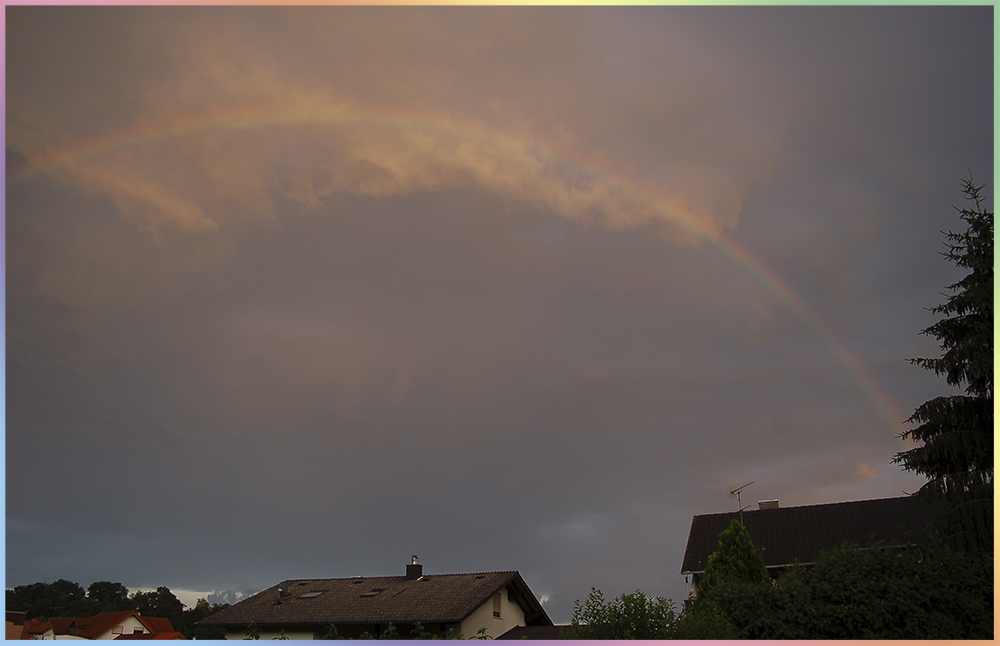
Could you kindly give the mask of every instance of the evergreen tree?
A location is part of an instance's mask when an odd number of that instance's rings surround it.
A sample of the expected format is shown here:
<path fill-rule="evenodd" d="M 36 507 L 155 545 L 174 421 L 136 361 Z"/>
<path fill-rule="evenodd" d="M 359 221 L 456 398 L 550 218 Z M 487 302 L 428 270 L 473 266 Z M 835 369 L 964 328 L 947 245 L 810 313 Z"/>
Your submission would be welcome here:
<path fill-rule="evenodd" d="M 757 583 L 766 583 L 770 580 L 763 559 L 751 540 L 744 526 L 734 519 L 728 528 L 719 535 L 719 547 L 709 558 L 702 580 L 697 589 L 697 597 L 702 598 L 711 595 L 712 588 L 724 581 L 752 584 Z"/>
<path fill-rule="evenodd" d="M 709 624 L 734 630 L 735 634 L 724 635 L 728 639 L 756 639 L 771 638 L 775 630 L 770 609 L 775 602 L 776 592 L 759 551 L 753 544 L 744 526 L 734 519 L 728 528 L 720 534 L 718 548 L 709 558 L 704 575 L 697 589 L 695 601 L 686 626 L 680 634 L 687 634 L 692 626 L 688 622 L 701 623 L 710 618 Z"/>
<path fill-rule="evenodd" d="M 908 421 L 919 425 L 902 433 L 900 437 L 922 443 L 893 457 L 893 462 L 929 478 L 917 494 L 928 498 L 943 497 L 951 504 L 938 526 L 941 537 L 960 549 L 993 550 L 993 212 L 984 210 L 981 186 L 976 186 L 971 179 L 963 181 L 963 193 L 975 208 L 962 208 L 959 212 L 967 227 L 963 233 L 946 233 L 948 251 L 941 255 L 959 267 L 970 270 L 962 280 L 947 288 L 953 292 L 944 304 L 931 308 L 931 312 L 946 317 L 921 332 L 940 340 L 942 357 L 911 359 L 912 363 L 946 377 L 948 385 L 964 388 L 964 394 L 938 397 L 919 406 Z"/>

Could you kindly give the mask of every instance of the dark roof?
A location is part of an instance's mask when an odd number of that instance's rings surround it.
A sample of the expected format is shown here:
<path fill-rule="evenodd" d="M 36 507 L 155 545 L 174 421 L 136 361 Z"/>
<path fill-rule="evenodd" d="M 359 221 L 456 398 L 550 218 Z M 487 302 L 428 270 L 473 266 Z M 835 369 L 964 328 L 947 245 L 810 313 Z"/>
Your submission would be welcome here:
<path fill-rule="evenodd" d="M 570 625 L 552 625 L 550 626 L 516 626 L 495 638 L 496 640 L 555 640 L 566 639 L 565 634 L 569 629 Z"/>
<path fill-rule="evenodd" d="M 245 627 L 251 620 L 259 626 L 320 626 L 352 624 L 419 623 L 426 624 L 459 623 L 500 590 L 507 587 L 510 600 L 517 602 L 525 612 L 526 624 L 548 625 L 552 623 L 517 571 L 460 574 L 425 575 L 417 579 L 408 579 L 404 576 L 290 580 L 286 582 L 288 595 L 279 599 L 279 584 L 199 621 L 198 625 Z"/>
<path fill-rule="evenodd" d="M 769 509 L 748 510 L 743 512 L 743 523 L 753 543 L 759 549 L 767 567 L 787 566 L 797 562 L 805 564 L 813 563 L 821 552 L 835 547 L 846 541 L 863 546 L 878 542 L 895 545 L 920 543 L 927 540 L 927 525 L 943 513 L 944 505 L 910 497 L 902 497 Z M 734 519 L 740 520 L 739 511 L 694 516 L 681 569 L 682 574 L 704 572 L 709 557 L 718 547 L 718 537 Z"/>

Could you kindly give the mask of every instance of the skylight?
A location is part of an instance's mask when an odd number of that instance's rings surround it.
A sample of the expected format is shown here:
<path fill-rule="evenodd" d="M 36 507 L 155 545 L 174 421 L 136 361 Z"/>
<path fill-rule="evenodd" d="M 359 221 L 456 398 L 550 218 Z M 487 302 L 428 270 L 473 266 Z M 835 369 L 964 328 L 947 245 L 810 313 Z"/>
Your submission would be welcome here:
<path fill-rule="evenodd" d="M 319 596 L 325 592 L 325 590 L 318 591 L 313 591 L 303 594 L 298 597 L 301 599 L 310 599 L 315 598 Z"/>

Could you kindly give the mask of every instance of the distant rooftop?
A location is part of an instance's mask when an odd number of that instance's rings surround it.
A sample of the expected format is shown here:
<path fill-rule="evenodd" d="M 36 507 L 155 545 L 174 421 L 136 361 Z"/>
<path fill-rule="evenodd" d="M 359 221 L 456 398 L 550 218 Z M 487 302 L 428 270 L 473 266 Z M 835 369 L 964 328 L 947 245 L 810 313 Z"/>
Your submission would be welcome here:
<path fill-rule="evenodd" d="M 876 542 L 894 545 L 916 544 L 928 540 L 927 526 L 944 512 L 945 505 L 909 496 L 782 508 L 773 501 L 766 508 L 742 511 L 743 525 L 769 568 L 787 566 L 797 562 L 804 564 L 814 563 L 821 552 L 838 546 L 846 541 L 863 546 Z M 704 572 L 709 556 L 718 548 L 719 535 L 735 520 L 740 520 L 740 512 L 735 511 L 694 516 L 681 569 L 681 575 Z"/>
<path fill-rule="evenodd" d="M 283 626 L 314 626 L 385 623 L 406 624 L 411 623 L 436 624 L 459 623 L 500 589 L 506 587 L 511 599 L 524 609 L 526 623 L 546 626 L 552 623 L 517 571 L 460 574 L 434 574 L 411 578 L 404 576 L 360 577 L 325 579 L 301 579 L 285 581 L 202 620 L 197 624 L 236 627 L 246 626 L 252 619 L 258 625 Z"/>

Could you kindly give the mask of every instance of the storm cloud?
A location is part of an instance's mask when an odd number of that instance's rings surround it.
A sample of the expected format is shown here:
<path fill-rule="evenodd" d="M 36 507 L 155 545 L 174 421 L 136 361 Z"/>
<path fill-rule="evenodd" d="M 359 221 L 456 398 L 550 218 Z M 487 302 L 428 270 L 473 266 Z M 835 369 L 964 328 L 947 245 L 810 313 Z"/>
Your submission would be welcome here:
<path fill-rule="evenodd" d="M 63 578 L 199 591 L 256 590 L 286 578 L 395 574 L 417 553 L 429 573 L 517 569 L 559 623 L 594 585 L 610 597 L 635 589 L 680 600 L 686 591 L 679 571 L 691 515 L 735 509 L 729 487 L 754 481 L 746 494 L 791 505 L 894 496 L 919 488 L 922 479 L 890 463 L 911 410 L 947 386 L 906 361 L 938 351 L 919 331 L 935 321 L 927 310 L 960 275 L 939 256 L 969 173 L 993 191 L 992 7 L 19 7 L 7 7 L 6 176 L 6 586 Z"/>

